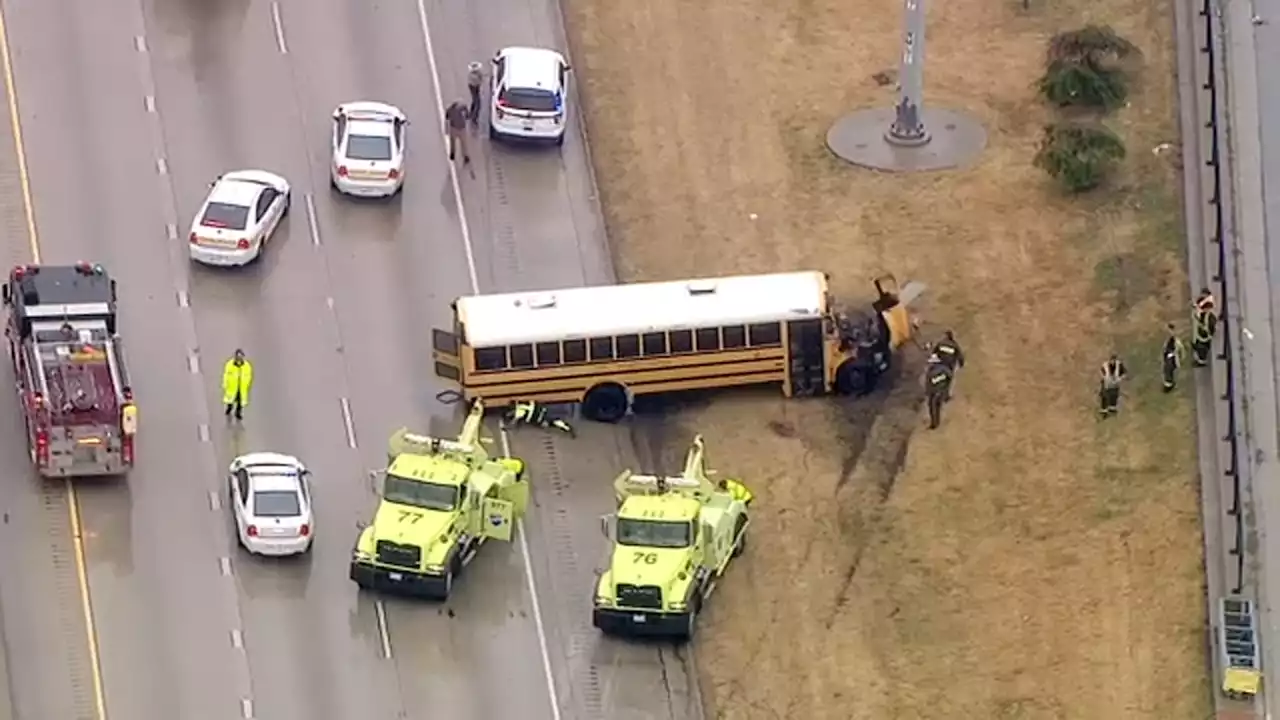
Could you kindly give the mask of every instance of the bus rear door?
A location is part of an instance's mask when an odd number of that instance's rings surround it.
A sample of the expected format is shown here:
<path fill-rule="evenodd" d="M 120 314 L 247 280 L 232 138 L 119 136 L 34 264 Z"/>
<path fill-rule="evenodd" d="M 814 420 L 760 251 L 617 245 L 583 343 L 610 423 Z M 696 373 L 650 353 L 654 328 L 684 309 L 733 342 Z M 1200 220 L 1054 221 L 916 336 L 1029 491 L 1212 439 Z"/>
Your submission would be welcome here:
<path fill-rule="evenodd" d="M 460 354 L 460 344 L 458 335 L 438 328 L 433 328 L 432 334 L 434 372 L 438 376 L 461 384 L 462 374 Z"/>

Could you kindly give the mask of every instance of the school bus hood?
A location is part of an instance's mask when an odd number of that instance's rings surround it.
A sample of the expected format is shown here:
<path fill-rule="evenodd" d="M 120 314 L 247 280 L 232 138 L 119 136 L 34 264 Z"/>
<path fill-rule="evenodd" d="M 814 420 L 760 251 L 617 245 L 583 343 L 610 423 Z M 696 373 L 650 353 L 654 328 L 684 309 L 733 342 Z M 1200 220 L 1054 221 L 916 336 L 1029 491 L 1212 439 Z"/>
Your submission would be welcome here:
<path fill-rule="evenodd" d="M 692 559 L 693 555 L 692 548 L 662 548 L 622 545 L 615 545 L 610 565 L 611 580 L 614 584 L 657 585 L 669 592 L 675 584 L 680 584 L 693 575 Z M 679 577 L 682 572 L 686 576 L 683 579 Z"/>
<path fill-rule="evenodd" d="M 417 546 L 423 549 L 423 560 L 425 564 L 438 564 L 454 541 L 455 535 L 452 530 L 461 520 L 460 512 L 431 510 L 413 506 L 384 501 L 379 506 L 373 522 L 374 540 L 387 540 L 400 544 Z"/>

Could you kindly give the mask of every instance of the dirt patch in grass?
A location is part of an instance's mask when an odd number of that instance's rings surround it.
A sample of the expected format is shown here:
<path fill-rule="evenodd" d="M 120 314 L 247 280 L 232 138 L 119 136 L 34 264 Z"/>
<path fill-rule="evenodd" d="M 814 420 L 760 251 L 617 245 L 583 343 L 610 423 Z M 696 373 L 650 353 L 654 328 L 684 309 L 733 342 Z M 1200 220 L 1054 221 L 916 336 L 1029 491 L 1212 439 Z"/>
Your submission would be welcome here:
<path fill-rule="evenodd" d="M 630 281 L 818 267 L 832 272 L 835 290 L 850 303 L 870 301 L 869 279 L 883 269 L 930 284 L 924 315 L 934 328 L 952 326 L 971 358 L 939 432 L 924 429 L 913 365 L 893 387 L 861 403 L 787 401 L 767 393 L 729 393 L 681 412 L 678 426 L 705 433 L 714 464 L 748 479 L 759 497 L 751 549 L 725 581 L 705 618 L 699 649 L 709 703 L 722 718 L 1152 718 L 1195 718 L 1208 716 L 1200 536 L 1189 395 L 1159 392 L 1157 350 L 1165 321 L 1186 319 L 1174 150 L 1156 148 L 1176 140 L 1170 0 L 1032 1 L 1028 12 L 1016 0 L 955 0 L 930 6 L 926 102 L 969 110 L 985 122 L 990 145 L 974 168 L 904 177 L 852 169 L 829 156 L 822 143 L 830 124 L 845 110 L 891 103 L 901 4 L 815 0 L 727 2 L 568 0 L 569 25 L 607 219 L 623 276 Z M 1087 21 L 1111 23 L 1146 54 L 1137 94 L 1112 122 L 1130 146 L 1124 176 L 1089 200 L 1063 199 L 1030 164 L 1047 111 L 1031 94 L 1050 34 Z M 1098 365 L 1114 350 L 1125 356 L 1134 375 L 1118 418 L 1099 423 L 1094 414 Z"/>

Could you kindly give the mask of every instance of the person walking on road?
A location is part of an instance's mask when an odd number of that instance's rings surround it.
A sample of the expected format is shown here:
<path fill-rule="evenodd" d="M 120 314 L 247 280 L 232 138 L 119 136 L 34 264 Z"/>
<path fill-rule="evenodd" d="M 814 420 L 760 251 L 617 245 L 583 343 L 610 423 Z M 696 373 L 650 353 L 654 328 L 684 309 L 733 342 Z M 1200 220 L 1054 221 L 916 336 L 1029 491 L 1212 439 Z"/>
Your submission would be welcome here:
<path fill-rule="evenodd" d="M 953 373 L 964 366 L 964 356 L 951 330 L 945 330 L 942 339 L 933 346 L 933 351 L 938 357 Z"/>
<path fill-rule="evenodd" d="M 1216 333 L 1218 318 L 1218 312 L 1216 306 L 1216 300 L 1208 289 L 1204 287 L 1193 305 L 1192 351 L 1193 357 L 1193 364 L 1197 367 L 1203 367 L 1208 364 L 1213 338 Z"/>
<path fill-rule="evenodd" d="M 929 429 L 936 429 L 940 424 L 943 404 L 950 399 L 950 390 L 953 377 L 953 372 L 937 353 L 933 353 L 929 358 L 925 374 L 925 386 L 927 403 L 929 415 Z"/>
<path fill-rule="evenodd" d="M 1176 373 L 1181 366 L 1186 354 L 1184 344 L 1178 336 L 1174 323 L 1168 323 L 1166 327 L 1168 334 L 1161 352 L 1162 375 L 1163 391 L 1167 393 L 1172 392 L 1176 387 Z"/>
<path fill-rule="evenodd" d="M 1118 410 L 1121 383 L 1127 376 L 1127 369 L 1125 365 L 1116 354 L 1112 354 L 1109 360 L 1101 366 L 1101 375 L 1099 389 L 1099 400 L 1100 404 L 1099 413 L 1102 418 L 1106 418 L 1116 414 Z"/>
<path fill-rule="evenodd" d="M 449 139 L 449 160 L 454 161 L 459 150 L 461 150 L 464 165 L 471 163 L 466 143 L 466 133 L 468 121 L 468 109 L 462 101 L 455 101 L 445 111 L 445 121 Z"/>
<path fill-rule="evenodd" d="M 467 84 L 470 96 L 470 105 L 468 109 L 468 116 L 473 127 L 478 127 L 478 123 L 481 101 L 481 88 L 484 76 L 482 62 L 473 61 L 468 64 Z"/>
<path fill-rule="evenodd" d="M 242 410 L 248 405 L 249 395 L 253 381 L 253 369 L 251 364 L 246 358 L 243 349 L 236 349 L 232 357 L 225 363 L 222 380 L 223 400 L 225 408 L 224 415 L 229 419 L 234 415 L 235 420 L 242 420 Z"/>

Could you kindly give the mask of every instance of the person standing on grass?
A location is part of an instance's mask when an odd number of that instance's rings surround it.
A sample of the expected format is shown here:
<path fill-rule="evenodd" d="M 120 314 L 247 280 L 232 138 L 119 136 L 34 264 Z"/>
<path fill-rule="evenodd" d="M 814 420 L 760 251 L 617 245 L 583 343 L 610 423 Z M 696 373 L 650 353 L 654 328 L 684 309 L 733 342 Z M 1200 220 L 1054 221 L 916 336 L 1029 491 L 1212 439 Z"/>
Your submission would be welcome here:
<path fill-rule="evenodd" d="M 1172 392 L 1176 387 L 1176 373 L 1181 366 L 1186 354 L 1184 344 L 1178 336 L 1174 323 L 1168 323 L 1166 327 L 1168 334 L 1161 352 L 1162 376 L 1163 389 L 1165 393 Z"/>
<path fill-rule="evenodd" d="M 462 101 L 455 101 L 447 107 L 445 114 L 445 123 L 449 138 L 449 159 L 454 162 L 458 149 L 462 152 L 464 165 L 470 163 L 470 158 L 467 149 L 465 136 L 468 122 L 468 109 Z"/>
<path fill-rule="evenodd" d="M 954 375 L 950 367 L 938 354 L 934 353 L 929 357 L 924 379 L 929 419 L 929 429 L 936 429 L 941 423 L 942 405 L 950 399 L 951 386 Z"/>
<path fill-rule="evenodd" d="M 1120 384 L 1127 376 L 1127 368 L 1117 355 L 1113 354 L 1108 361 L 1102 365 L 1099 392 L 1099 400 L 1100 404 L 1099 413 L 1103 419 L 1115 415 L 1118 411 L 1118 405 L 1120 397 Z"/>

